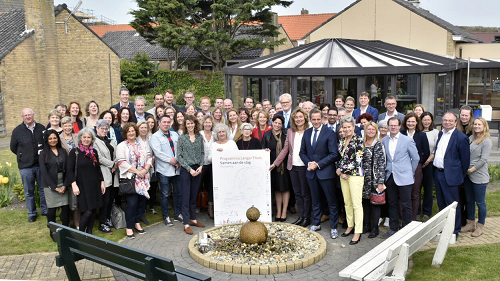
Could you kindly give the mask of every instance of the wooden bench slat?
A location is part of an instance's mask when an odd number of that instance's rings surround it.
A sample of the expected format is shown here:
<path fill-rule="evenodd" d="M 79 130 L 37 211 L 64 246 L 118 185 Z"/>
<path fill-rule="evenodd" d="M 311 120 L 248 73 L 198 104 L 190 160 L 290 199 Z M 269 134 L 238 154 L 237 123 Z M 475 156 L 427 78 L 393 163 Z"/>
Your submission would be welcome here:
<path fill-rule="evenodd" d="M 358 280 L 362 280 L 363 277 L 383 263 L 388 252 L 388 248 L 399 240 L 403 239 L 406 234 L 410 232 L 421 224 L 421 222 L 415 222 L 412 222 L 378 245 L 339 273 L 339 276 L 343 277 L 352 278 Z M 358 277 L 363 274 L 357 274 L 360 270 L 366 273 L 362 277 Z M 380 259 L 376 259 L 380 255 L 384 257 Z"/>

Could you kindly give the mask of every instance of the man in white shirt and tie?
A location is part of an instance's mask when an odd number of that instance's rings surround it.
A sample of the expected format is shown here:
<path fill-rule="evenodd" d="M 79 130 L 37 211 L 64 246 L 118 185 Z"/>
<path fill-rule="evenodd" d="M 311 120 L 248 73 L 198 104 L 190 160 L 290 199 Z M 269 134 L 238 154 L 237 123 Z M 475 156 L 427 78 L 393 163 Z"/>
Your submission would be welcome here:
<path fill-rule="evenodd" d="M 292 109 L 291 111 L 292 105 L 292 98 L 290 94 L 286 93 L 285 93 L 280 96 L 280 103 L 283 109 L 282 111 L 276 112 L 276 114 L 281 115 L 283 115 L 285 119 L 285 123 L 283 124 L 283 128 L 291 128 L 290 117 L 291 117 Z"/>
<path fill-rule="evenodd" d="M 336 107 L 333 107 L 328 110 L 328 127 L 335 132 L 336 132 L 337 128 L 337 120 L 338 112 Z"/>

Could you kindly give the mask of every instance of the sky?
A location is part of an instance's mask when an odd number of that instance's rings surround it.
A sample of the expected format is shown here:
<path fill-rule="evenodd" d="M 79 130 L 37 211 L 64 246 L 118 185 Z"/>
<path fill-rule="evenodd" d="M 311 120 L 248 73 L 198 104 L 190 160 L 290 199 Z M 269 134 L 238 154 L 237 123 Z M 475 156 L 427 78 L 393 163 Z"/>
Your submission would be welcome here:
<path fill-rule="evenodd" d="M 496 0 L 420 0 L 420 7 L 455 25 L 464 26 L 477 26 L 500 27 L 500 18 L 497 13 L 500 11 L 500 1 Z M 94 16 L 104 16 L 114 21 L 118 24 L 126 24 L 134 19 L 128 12 L 137 8 L 136 1 L 132 0 L 81 0 L 84 2 L 80 8 L 94 10 Z M 340 11 L 355 1 L 353 0 L 295 0 L 293 4 L 287 8 L 279 7 L 272 9 L 280 15 L 295 15 L 300 14 L 301 9 L 304 8 L 308 10 L 310 14 L 325 13 L 335 13 Z M 65 3 L 71 8 L 75 6 L 79 0 L 55 0 L 55 5 Z"/>

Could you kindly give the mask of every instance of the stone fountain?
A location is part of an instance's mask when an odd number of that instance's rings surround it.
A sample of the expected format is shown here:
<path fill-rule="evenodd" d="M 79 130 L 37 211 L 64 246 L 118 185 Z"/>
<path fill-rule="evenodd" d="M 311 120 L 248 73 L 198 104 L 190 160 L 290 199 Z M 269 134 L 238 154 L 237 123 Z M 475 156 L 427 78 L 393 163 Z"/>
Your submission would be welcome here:
<path fill-rule="evenodd" d="M 260 214 L 258 208 L 252 207 L 247 210 L 246 214 L 249 221 L 245 223 L 218 226 L 199 233 L 199 237 L 192 237 L 188 248 L 190 255 L 193 259 L 204 266 L 229 273 L 246 274 L 260 274 L 264 275 L 284 273 L 304 268 L 321 260 L 326 253 L 326 242 L 322 236 L 303 227 L 285 223 L 263 223 L 258 221 Z"/>

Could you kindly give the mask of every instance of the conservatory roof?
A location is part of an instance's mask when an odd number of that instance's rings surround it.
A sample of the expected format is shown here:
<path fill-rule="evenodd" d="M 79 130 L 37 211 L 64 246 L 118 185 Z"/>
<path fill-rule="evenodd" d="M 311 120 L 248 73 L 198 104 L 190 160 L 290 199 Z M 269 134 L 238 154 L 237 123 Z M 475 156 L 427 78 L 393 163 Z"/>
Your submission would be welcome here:
<path fill-rule="evenodd" d="M 453 71 L 467 66 L 465 61 L 440 56 L 425 52 L 398 46 L 379 41 L 371 41 L 334 38 L 330 39 L 324 39 L 266 56 L 251 60 L 224 68 L 224 74 L 243 75 L 268 75 L 272 76 L 279 75 L 316 75 L 320 76 L 329 75 L 361 75 L 394 74 L 427 73 Z"/>

